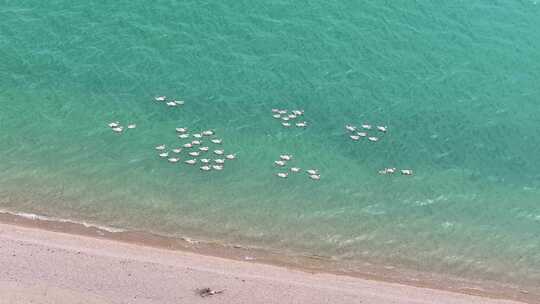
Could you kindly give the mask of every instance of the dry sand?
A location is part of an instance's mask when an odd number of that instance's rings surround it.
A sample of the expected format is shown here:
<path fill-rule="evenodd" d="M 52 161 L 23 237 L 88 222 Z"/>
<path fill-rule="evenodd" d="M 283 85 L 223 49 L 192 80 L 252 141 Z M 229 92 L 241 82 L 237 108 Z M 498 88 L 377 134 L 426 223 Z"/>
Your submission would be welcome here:
<path fill-rule="evenodd" d="M 514 301 L 491 299 L 468 295 L 329 274 L 315 274 L 268 265 L 217 258 L 179 251 L 173 251 L 113 241 L 4 224 L 0 224 L 0 304 L 39 303 L 71 304 L 78 303 L 244 303 L 248 304 L 269 303 L 375 303 L 379 304 L 394 303 L 461 303 L 465 304 L 486 303 L 520 303 Z M 213 289 L 225 289 L 224 293 L 204 298 L 196 294 L 195 289 L 209 286 Z"/>

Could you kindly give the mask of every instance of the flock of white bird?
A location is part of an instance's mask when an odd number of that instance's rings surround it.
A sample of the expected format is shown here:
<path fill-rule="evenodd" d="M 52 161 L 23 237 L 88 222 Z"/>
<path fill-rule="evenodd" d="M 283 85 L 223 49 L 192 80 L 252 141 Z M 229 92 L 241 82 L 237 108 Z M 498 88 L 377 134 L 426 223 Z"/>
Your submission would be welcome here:
<path fill-rule="evenodd" d="M 350 124 L 345 125 L 345 128 L 348 132 L 349 138 L 354 141 L 359 141 L 363 138 L 367 138 L 368 141 L 373 142 L 378 142 L 381 137 L 375 136 L 371 136 L 367 133 L 374 130 L 371 124 L 364 123 L 358 128 L 357 126 Z M 383 175 L 386 174 L 393 174 L 397 172 L 397 168 L 384 168 L 383 170 L 379 170 L 378 173 Z M 381 134 L 385 134 L 388 130 L 388 126 L 376 126 L 375 129 Z M 413 170 L 409 169 L 403 169 L 398 171 L 403 175 L 409 175 L 407 176 L 413 175 Z"/>
<path fill-rule="evenodd" d="M 300 128 L 304 128 L 308 126 L 308 123 L 305 121 L 296 121 L 304 115 L 304 110 L 293 110 L 289 112 L 285 109 L 278 109 L 274 108 L 272 111 L 272 117 L 281 121 L 281 125 L 286 128 L 289 128 L 294 126 Z"/>
<path fill-rule="evenodd" d="M 226 161 L 236 160 L 236 154 L 225 154 L 225 150 L 220 148 L 224 140 L 215 136 L 215 132 L 212 130 L 206 130 L 194 133 L 189 133 L 189 129 L 185 127 L 177 127 L 176 132 L 178 138 L 184 140 L 184 142 L 167 151 L 166 145 L 162 144 L 155 147 L 158 152 L 159 157 L 166 159 L 172 163 L 176 163 L 180 161 L 180 157 L 182 153 L 187 154 L 184 163 L 188 165 L 195 165 L 200 164 L 200 170 L 206 172 L 214 170 L 215 171 L 223 171 Z M 211 144 L 215 148 L 210 148 Z"/>
<path fill-rule="evenodd" d="M 192 166 L 200 164 L 200 171 L 223 171 L 226 161 L 231 161 L 236 159 L 236 154 L 225 154 L 225 150 L 221 148 L 223 140 L 215 135 L 214 130 L 205 130 L 200 132 L 190 133 L 187 127 L 179 127 L 175 129 L 178 138 L 184 141 L 170 149 L 164 144 L 157 145 L 155 149 L 158 153 L 159 157 L 165 159 L 172 164 L 180 162 L 182 154 L 185 154 L 185 158 L 184 163 Z M 170 107 L 174 107 L 184 105 L 184 101 L 179 100 L 167 101 L 167 96 L 158 96 L 153 99 L 157 102 L 163 102 Z M 119 134 L 123 132 L 124 128 L 119 121 L 115 121 L 108 124 L 112 131 Z M 126 129 L 132 129 L 136 128 L 136 124 L 129 124 Z"/>
<path fill-rule="evenodd" d="M 121 133 L 128 129 L 134 129 L 136 128 L 136 124 L 128 124 L 126 129 L 125 127 L 121 125 L 119 121 L 115 121 L 108 124 L 109 128 L 114 132 L 117 133 Z"/>
<path fill-rule="evenodd" d="M 293 156 L 289 154 L 282 154 L 284 155 L 280 155 L 279 160 L 274 161 L 274 163 L 277 167 L 281 168 L 285 168 L 288 164 L 289 162 L 293 160 Z M 287 178 L 289 177 L 289 173 L 300 173 L 302 169 L 298 167 L 290 167 L 289 170 L 291 172 L 283 172 L 283 171 L 276 173 L 276 177 L 277 176 L 281 178 Z M 307 169 L 305 172 L 307 173 L 308 177 L 312 179 L 313 180 L 320 180 L 321 177 L 318 169 Z"/>
<path fill-rule="evenodd" d="M 236 160 L 236 154 L 225 154 L 225 151 L 221 147 L 223 140 L 215 135 L 215 131 L 210 129 L 192 133 L 185 127 L 177 127 L 176 131 L 178 139 L 185 141 L 168 150 L 166 144 L 161 144 L 155 147 L 159 157 L 165 159 L 171 163 L 178 163 L 181 159 L 182 153 L 186 155 L 185 164 L 193 166 L 200 164 L 200 171 L 223 171 L 226 161 Z M 375 129 L 380 134 L 385 134 L 388 130 L 387 126 L 373 126 L 369 124 L 363 124 L 359 127 L 348 123 L 345 128 L 348 132 L 349 138 L 354 141 L 360 141 L 360 139 L 365 138 L 370 142 L 378 142 L 381 137 L 367 134 Z M 300 128 L 304 128 L 309 125 L 305 120 L 297 121 L 304 116 L 304 110 L 296 110 L 278 109 L 274 108 L 272 111 L 272 117 L 280 120 L 282 126 L 288 128 L 294 126 Z M 108 124 L 112 131 L 119 134 L 128 129 L 135 129 L 137 124 L 129 124 L 125 127 L 121 125 L 119 121 L 115 121 Z M 284 169 L 294 157 L 289 154 L 283 154 L 273 163 L 276 167 Z M 153 99 L 157 102 L 164 103 L 170 107 L 175 107 L 184 105 L 184 101 L 180 100 L 167 101 L 167 96 L 158 96 Z M 288 171 L 275 173 L 278 178 L 288 178 L 290 174 L 300 173 L 303 169 L 292 166 Z M 310 179 L 315 180 L 320 180 L 321 176 L 318 169 L 307 169 L 305 171 Z M 398 170 L 395 168 L 386 168 L 377 172 L 380 174 L 395 174 Z M 409 169 L 403 169 L 399 171 L 403 175 L 413 175 L 413 170 Z"/>
<path fill-rule="evenodd" d="M 272 112 L 272 117 L 279 120 L 282 126 L 286 128 L 296 127 L 299 128 L 305 128 L 308 126 L 308 122 L 300 119 L 304 117 L 304 110 L 291 110 L 274 108 L 270 111 Z M 279 160 L 274 161 L 275 166 L 283 168 L 287 166 L 288 162 L 292 160 L 293 156 L 286 154 L 281 155 Z M 276 176 L 282 178 L 288 178 L 290 173 L 297 173 L 301 172 L 301 168 L 297 167 L 291 167 L 289 172 L 280 172 L 276 173 Z M 320 180 L 321 177 L 317 169 L 309 169 L 305 171 L 312 180 Z"/>
<path fill-rule="evenodd" d="M 182 100 L 177 100 L 167 101 L 167 97 L 165 96 L 158 96 L 153 99 L 157 102 L 163 102 L 169 107 L 175 107 L 184 105 L 185 102 Z"/>
<path fill-rule="evenodd" d="M 184 163 L 192 166 L 200 164 L 200 170 L 204 172 L 213 171 L 223 171 L 226 161 L 236 160 L 236 154 L 225 154 L 225 150 L 220 148 L 224 140 L 215 136 L 215 131 L 210 129 L 194 133 L 190 133 L 188 127 L 178 127 L 175 129 L 178 138 L 184 142 L 167 151 L 166 145 L 162 144 L 155 147 L 158 152 L 159 157 L 166 159 L 171 163 L 178 163 L 181 159 L 183 151 L 186 156 Z M 167 96 L 160 96 L 153 98 L 158 102 L 165 102 L 167 106 L 174 107 L 184 105 L 184 101 L 180 100 L 167 101 Z M 209 147 L 214 145 L 214 148 Z"/>
<path fill-rule="evenodd" d="M 362 124 L 360 128 L 354 125 L 348 124 L 345 127 L 346 130 L 349 131 L 349 138 L 354 141 L 358 141 L 363 138 L 367 138 L 368 141 L 373 142 L 378 142 L 381 138 L 382 137 L 375 136 L 371 136 L 367 133 L 372 130 L 373 130 L 373 126 L 369 124 Z M 386 133 L 388 128 L 385 126 L 376 126 L 376 130 L 380 132 L 382 134 Z"/>

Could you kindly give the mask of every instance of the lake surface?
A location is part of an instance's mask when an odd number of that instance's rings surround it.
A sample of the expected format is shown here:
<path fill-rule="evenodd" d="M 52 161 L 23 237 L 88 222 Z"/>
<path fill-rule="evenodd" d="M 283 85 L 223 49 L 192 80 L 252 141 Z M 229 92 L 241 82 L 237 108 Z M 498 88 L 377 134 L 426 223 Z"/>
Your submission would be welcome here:
<path fill-rule="evenodd" d="M 350 263 L 375 263 L 478 280 L 487 279 L 516 284 L 540 284 L 540 29 L 540 6 L 533 1 L 452 1 L 447 3 L 420 1 L 273 1 L 267 4 L 250 1 L 156 1 L 118 1 L 7 1 L 0 10 L 0 208 L 93 222 L 112 226 L 265 248 L 289 254 L 321 255 Z M 204 172 L 183 162 L 188 157 L 183 150 L 177 164 L 159 158 L 155 146 L 165 143 L 168 151 L 189 141 L 177 138 L 176 127 L 188 127 L 191 132 L 212 129 L 223 142 L 224 154 L 235 153 L 238 159 L 225 162 L 224 170 Z M 271 108 L 304 110 L 307 128 L 285 128 L 272 115 Z M 386 133 L 370 129 L 369 136 L 378 136 L 380 141 L 350 140 L 345 124 L 388 126 Z M 275 175 L 293 166 L 320 170 L 321 180 L 311 180 L 304 171 L 281 179 Z M 184 106 L 170 107 L 153 99 L 160 94 L 185 101 Z M 138 126 L 117 135 L 106 124 L 115 121 Z M 386 167 L 415 170 L 413 176 L 377 173 Z M 277 168 L 274 163 L 282 153 L 294 155 L 286 168 Z M 218 149 L 203 137 L 203 144 Z"/>

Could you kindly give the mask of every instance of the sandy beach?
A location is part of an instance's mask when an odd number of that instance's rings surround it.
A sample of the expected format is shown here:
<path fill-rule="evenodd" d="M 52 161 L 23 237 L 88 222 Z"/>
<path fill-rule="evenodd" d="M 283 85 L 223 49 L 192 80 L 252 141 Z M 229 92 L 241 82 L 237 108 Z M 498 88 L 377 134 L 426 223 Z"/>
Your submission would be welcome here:
<path fill-rule="evenodd" d="M 0 223 L 0 295 L 0 303 L 139 303 L 338 303 L 457 303 L 496 303 L 500 304 L 521 303 L 515 301 L 485 298 L 469 295 L 330 274 L 316 274 L 275 266 L 232 260 L 180 251 L 174 251 L 109 240 L 55 232 Z M 203 298 L 195 290 L 206 287 L 216 290 L 224 290 L 223 293 Z"/>

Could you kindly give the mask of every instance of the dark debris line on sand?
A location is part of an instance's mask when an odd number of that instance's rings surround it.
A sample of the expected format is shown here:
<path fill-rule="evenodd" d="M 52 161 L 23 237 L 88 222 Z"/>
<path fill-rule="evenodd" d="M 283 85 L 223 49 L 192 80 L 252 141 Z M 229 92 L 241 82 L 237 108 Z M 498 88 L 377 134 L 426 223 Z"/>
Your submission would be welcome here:
<path fill-rule="evenodd" d="M 197 289 L 196 292 L 199 296 L 203 297 L 212 296 L 214 295 L 223 293 L 226 290 L 213 290 L 210 288 L 199 288 L 201 289 Z"/>

